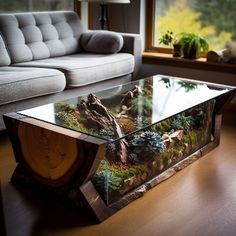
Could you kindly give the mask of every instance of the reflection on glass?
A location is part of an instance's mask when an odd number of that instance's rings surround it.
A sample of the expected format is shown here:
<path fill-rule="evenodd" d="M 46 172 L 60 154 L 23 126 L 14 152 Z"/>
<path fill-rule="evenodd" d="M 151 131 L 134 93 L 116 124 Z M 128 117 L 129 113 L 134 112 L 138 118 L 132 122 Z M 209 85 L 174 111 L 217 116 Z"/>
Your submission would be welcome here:
<path fill-rule="evenodd" d="M 28 116 L 36 118 L 41 120 L 44 121 L 56 124 L 55 114 L 56 114 L 54 107 L 54 104 L 48 104 L 46 105 L 37 107 L 30 109 L 20 112 L 20 113 L 25 115 Z"/>
<path fill-rule="evenodd" d="M 164 76 L 155 76 L 152 78 L 141 80 L 99 92 L 88 96 L 76 98 L 27 110 L 20 112 L 22 114 L 65 127 L 77 131 L 109 140 L 115 140 L 123 137 L 132 132 L 134 132 L 165 119 L 190 108 L 197 105 L 214 98 L 229 91 L 228 89 L 214 88 L 209 88 L 205 83 L 195 83 Z M 114 131 L 114 127 L 118 125 L 121 129 Z"/>

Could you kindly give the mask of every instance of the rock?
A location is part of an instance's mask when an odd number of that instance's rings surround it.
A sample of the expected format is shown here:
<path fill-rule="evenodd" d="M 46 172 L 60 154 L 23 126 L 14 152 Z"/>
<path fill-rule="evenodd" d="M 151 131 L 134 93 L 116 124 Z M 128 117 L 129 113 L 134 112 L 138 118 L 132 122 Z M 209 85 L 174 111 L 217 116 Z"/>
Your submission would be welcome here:
<path fill-rule="evenodd" d="M 85 124 L 87 128 L 91 128 L 96 130 L 107 129 L 107 128 L 113 131 L 114 132 L 114 136 L 117 137 L 121 138 L 123 135 L 120 127 L 113 116 L 105 106 L 103 106 L 99 98 L 98 98 L 93 94 L 89 94 L 87 98 L 87 101 L 83 100 L 77 106 L 78 110 L 80 114 L 85 120 Z M 128 157 L 128 145 L 125 139 L 119 139 L 121 140 L 115 142 L 116 148 L 116 160 L 119 160 L 126 164 Z"/>
<path fill-rule="evenodd" d="M 124 179 L 124 184 L 127 186 L 132 186 L 137 180 L 137 176 L 133 176 L 129 178 L 125 180 Z"/>
<path fill-rule="evenodd" d="M 142 92 L 141 88 L 136 85 L 135 85 L 133 89 L 127 92 L 125 96 L 122 100 L 121 103 L 121 109 L 122 107 L 122 106 L 126 106 L 128 108 L 131 106 L 132 102 L 133 99 L 139 96 Z"/>
<path fill-rule="evenodd" d="M 176 131 L 170 135 L 170 138 L 175 139 L 175 138 L 179 140 L 181 140 L 184 134 L 184 131 L 182 130 L 178 130 Z"/>
<path fill-rule="evenodd" d="M 183 130 L 179 130 L 175 131 L 176 132 L 170 134 L 166 133 L 164 133 L 162 137 L 164 140 L 166 148 L 171 148 L 175 146 L 176 142 L 181 140 L 183 138 L 184 132 Z"/>

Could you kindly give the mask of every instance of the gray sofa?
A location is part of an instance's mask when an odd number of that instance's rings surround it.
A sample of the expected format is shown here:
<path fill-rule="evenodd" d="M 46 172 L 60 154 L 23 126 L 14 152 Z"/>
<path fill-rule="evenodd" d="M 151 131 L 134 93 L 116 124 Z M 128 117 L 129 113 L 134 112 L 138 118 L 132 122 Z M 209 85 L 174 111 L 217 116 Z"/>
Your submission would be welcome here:
<path fill-rule="evenodd" d="M 0 14 L 0 130 L 6 129 L 1 116 L 5 113 L 27 109 L 36 106 L 61 100 L 77 96 L 127 82 L 135 78 L 141 64 L 141 39 L 139 35 L 131 34 L 119 34 L 114 32 L 102 31 L 90 31 L 86 30 L 76 13 L 71 11 L 58 11 L 54 12 L 43 12 Z"/>

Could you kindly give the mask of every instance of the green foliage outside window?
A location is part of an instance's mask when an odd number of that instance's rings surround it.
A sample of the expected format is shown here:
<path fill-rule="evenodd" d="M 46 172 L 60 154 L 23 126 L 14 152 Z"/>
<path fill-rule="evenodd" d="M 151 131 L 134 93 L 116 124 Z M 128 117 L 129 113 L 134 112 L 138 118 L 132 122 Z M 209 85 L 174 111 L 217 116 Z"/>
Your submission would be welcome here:
<path fill-rule="evenodd" d="M 176 35 L 180 34 L 182 32 L 190 32 L 198 34 L 207 39 L 208 44 L 209 42 L 210 49 L 214 49 L 216 50 L 224 48 L 227 42 L 231 40 L 235 37 L 236 33 L 236 21 L 234 21 L 235 17 L 230 15 L 236 15 L 236 0 L 211 0 L 207 1 L 203 0 L 156 0 L 157 5 L 156 10 L 156 20 L 155 25 L 156 29 L 155 38 L 155 46 L 159 45 L 158 41 L 159 42 L 161 38 L 168 30 L 172 32 Z M 217 7 L 210 7 L 213 2 L 217 2 Z M 232 17 L 228 18 L 227 11 L 230 11 L 229 15 Z M 231 23 L 232 20 L 235 23 Z"/>
<path fill-rule="evenodd" d="M 232 34 L 232 39 L 236 41 L 236 1 L 234 0 L 199 0 L 195 1 L 193 5 L 193 9 L 196 11 L 201 13 L 200 17 L 199 18 L 203 25 L 204 26 L 214 25 L 217 34 L 221 33 L 222 30 L 226 32 L 231 32 Z"/>

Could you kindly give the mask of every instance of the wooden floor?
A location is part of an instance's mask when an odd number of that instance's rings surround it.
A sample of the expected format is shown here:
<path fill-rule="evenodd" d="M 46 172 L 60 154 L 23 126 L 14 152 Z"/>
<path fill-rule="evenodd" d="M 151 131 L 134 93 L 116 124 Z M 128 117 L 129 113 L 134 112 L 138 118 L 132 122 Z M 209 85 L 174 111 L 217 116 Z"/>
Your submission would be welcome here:
<path fill-rule="evenodd" d="M 7 235 L 14 236 L 31 236 L 46 235 L 51 236 L 55 235 L 60 236 L 140 236 L 169 236 L 173 235 L 188 236 L 194 235 L 199 236 L 211 235 L 227 236 L 236 236 L 236 111 L 224 113 L 223 120 L 222 136 L 220 146 L 202 158 L 148 192 L 141 198 L 133 202 L 105 221 L 101 224 L 97 224 L 84 212 L 64 206 L 59 202 L 51 199 L 47 199 L 42 195 L 29 189 L 12 185 L 9 181 L 15 167 L 14 157 L 6 134 L 0 132 L 0 174 L 4 215 L 6 229 Z"/>

